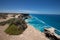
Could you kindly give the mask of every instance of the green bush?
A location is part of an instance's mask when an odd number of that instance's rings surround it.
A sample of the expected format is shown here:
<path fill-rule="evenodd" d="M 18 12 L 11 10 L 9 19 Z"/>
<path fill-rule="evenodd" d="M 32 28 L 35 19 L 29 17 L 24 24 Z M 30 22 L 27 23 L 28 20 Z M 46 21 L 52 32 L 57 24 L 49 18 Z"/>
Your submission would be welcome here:
<path fill-rule="evenodd" d="M 17 35 L 21 34 L 24 30 L 20 28 L 19 28 L 15 25 L 13 24 L 11 25 L 4 31 L 8 34 L 13 35 Z"/>

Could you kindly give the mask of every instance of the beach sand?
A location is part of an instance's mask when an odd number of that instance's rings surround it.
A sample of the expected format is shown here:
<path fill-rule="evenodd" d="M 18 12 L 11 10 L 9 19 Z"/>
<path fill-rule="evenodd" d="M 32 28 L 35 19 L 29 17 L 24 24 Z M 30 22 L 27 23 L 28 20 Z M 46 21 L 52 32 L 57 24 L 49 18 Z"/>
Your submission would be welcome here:
<path fill-rule="evenodd" d="M 28 28 L 20 35 L 9 35 L 4 32 L 4 30 L 8 27 L 7 23 L 5 26 L 0 26 L 0 40 L 50 40 L 46 37 L 45 37 L 44 33 L 43 33 L 39 31 L 34 28 L 32 27 L 34 26 L 28 25 Z"/>

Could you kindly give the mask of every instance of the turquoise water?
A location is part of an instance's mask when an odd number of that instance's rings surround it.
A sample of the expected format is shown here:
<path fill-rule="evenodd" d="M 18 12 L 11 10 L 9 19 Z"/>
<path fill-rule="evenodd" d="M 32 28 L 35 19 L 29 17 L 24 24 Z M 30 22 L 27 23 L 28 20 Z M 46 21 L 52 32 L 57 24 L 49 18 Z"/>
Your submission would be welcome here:
<path fill-rule="evenodd" d="M 59 24 L 58 24 L 57 19 L 56 19 L 57 17 L 55 18 L 56 15 L 54 15 L 54 16 L 53 15 L 41 15 L 41 14 L 38 15 L 38 14 L 31 14 L 31 18 L 27 19 L 26 22 L 36 28 L 36 29 L 42 32 L 44 31 L 44 28 L 50 28 L 50 27 L 53 27 L 56 28 L 57 31 L 55 31 L 58 35 L 60 35 L 60 31 L 59 30 L 60 30 L 60 27 L 58 28 L 58 26 Z M 52 25 L 51 24 L 55 24 L 54 26 Z M 56 24 L 55 23 L 54 21 L 56 21 Z M 55 19 L 52 19 L 54 17 Z M 51 24 L 48 23 L 50 22 Z M 46 18 L 46 16 L 48 17 Z M 57 27 L 55 25 L 57 25 Z M 48 19 L 46 20 L 46 19 Z M 53 21 L 53 20 L 55 20 Z M 52 16 L 53 16 L 53 17 Z M 51 18 L 52 17 L 52 18 Z M 48 18 L 49 18 L 49 19 Z M 50 21 L 51 20 L 51 21 Z M 49 22 L 48 21 L 49 21 Z M 52 23 L 51 23 L 52 22 Z M 53 22 L 54 22 L 54 23 Z M 60 22 L 59 22 L 60 23 Z M 57 25 L 58 24 L 58 25 Z"/>

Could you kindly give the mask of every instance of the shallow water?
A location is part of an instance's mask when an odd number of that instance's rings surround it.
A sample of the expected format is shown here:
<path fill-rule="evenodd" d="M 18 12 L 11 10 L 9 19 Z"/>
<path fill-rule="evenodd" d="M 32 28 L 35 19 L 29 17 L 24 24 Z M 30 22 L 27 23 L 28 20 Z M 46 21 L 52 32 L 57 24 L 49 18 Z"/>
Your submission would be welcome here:
<path fill-rule="evenodd" d="M 55 15 L 53 16 L 53 15 L 38 15 L 38 14 L 33 14 L 31 15 L 32 18 L 30 18 L 26 20 L 28 24 L 29 24 L 35 27 L 38 30 L 42 32 L 44 31 L 44 28 L 49 28 L 52 27 L 58 30 L 57 31 L 55 31 L 57 34 L 60 35 L 60 25 L 59 25 L 60 21 L 59 21 L 60 19 L 59 20 L 57 19 L 55 20 L 55 18 L 58 18 L 59 17 L 60 18 L 60 16 Z M 49 24 L 50 22 L 51 24 Z M 55 24 L 54 26 L 53 24 Z M 47 18 L 46 17 L 47 16 Z M 48 22 L 48 21 L 50 21 Z M 52 18 L 51 18 L 52 17 Z M 56 22 L 56 23 L 55 23 Z M 59 23 L 58 22 L 59 22 Z M 57 25 L 58 24 L 58 25 Z M 59 28 L 58 27 L 59 27 Z"/>

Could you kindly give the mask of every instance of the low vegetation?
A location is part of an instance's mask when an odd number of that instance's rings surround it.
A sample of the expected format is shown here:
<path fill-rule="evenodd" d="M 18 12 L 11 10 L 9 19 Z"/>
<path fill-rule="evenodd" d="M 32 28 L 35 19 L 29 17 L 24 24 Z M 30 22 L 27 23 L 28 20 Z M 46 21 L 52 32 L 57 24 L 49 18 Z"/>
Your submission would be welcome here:
<path fill-rule="evenodd" d="M 0 18 L 5 19 L 6 19 L 8 14 L 4 13 L 6 14 L 0 13 Z"/>
<path fill-rule="evenodd" d="M 12 35 L 17 35 L 23 33 L 23 32 L 27 27 L 27 26 L 24 20 L 21 20 L 17 18 L 14 18 L 7 21 L 7 23 L 11 24 L 9 26 L 5 31 L 7 34 Z"/>
<path fill-rule="evenodd" d="M 0 21 L 0 25 L 2 25 L 2 26 L 6 24 L 10 25 L 9 26 L 4 32 L 10 35 L 17 35 L 22 34 L 25 29 L 27 28 L 27 23 L 26 25 L 25 19 L 27 19 L 27 16 L 30 16 L 26 14 L 26 17 L 24 13 L 24 16 L 22 13 L 23 17 L 21 16 L 17 17 L 19 18 L 12 18 L 8 20 L 1 22 Z M 15 17 L 15 15 L 13 16 Z"/>
<path fill-rule="evenodd" d="M 12 35 L 18 35 L 22 33 L 23 33 L 24 30 L 21 28 L 19 28 L 14 24 L 10 25 L 9 26 L 5 31 L 7 34 Z"/>

